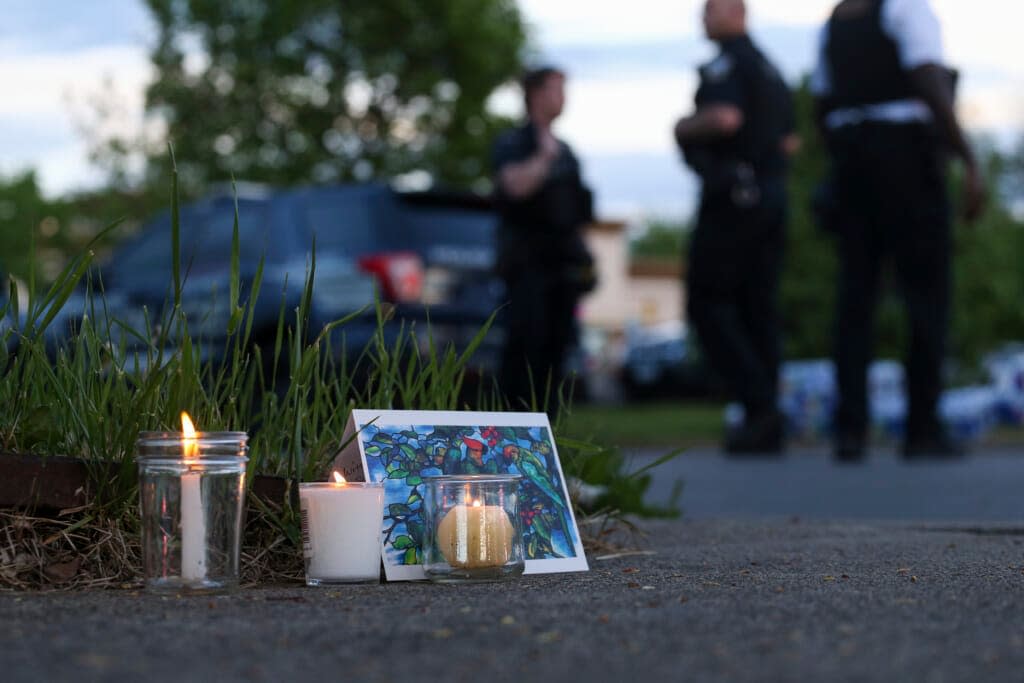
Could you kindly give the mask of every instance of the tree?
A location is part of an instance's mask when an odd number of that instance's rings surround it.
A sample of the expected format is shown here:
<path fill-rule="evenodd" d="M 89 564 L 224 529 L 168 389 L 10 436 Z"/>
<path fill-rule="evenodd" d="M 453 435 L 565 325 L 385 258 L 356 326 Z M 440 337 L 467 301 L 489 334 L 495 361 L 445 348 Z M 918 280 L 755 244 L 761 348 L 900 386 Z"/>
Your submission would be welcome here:
<path fill-rule="evenodd" d="M 674 264 L 681 263 L 684 256 L 684 251 L 686 244 L 685 236 L 689 228 L 685 222 L 661 218 L 654 218 L 647 221 L 644 232 L 630 242 L 630 257 L 635 259 L 670 262 Z"/>
<path fill-rule="evenodd" d="M 38 282 L 45 282 L 56 274 L 64 264 L 64 251 L 68 244 L 70 213 L 67 203 L 60 200 L 48 200 L 42 195 L 34 172 L 29 171 L 7 178 L 0 177 L 0 241 L 3 245 L 3 251 L 0 255 L 0 302 L 7 295 L 7 276 L 12 275 L 25 282 L 35 273 Z"/>
<path fill-rule="evenodd" d="M 377 0 L 370 2 L 327 0 L 250 0 L 231 2 L 204 0 L 147 0 L 159 31 L 151 57 L 157 76 L 147 92 L 147 117 L 161 125 L 175 149 L 183 190 L 193 194 L 208 184 L 234 178 L 279 185 L 388 178 L 416 171 L 437 182 L 465 186 L 487 177 L 487 148 L 498 127 L 506 123 L 487 110 L 488 96 L 519 72 L 526 39 L 524 24 L 513 0 Z M 162 145 L 147 145 L 147 184 L 165 182 L 170 161 Z M 123 140 L 107 140 L 109 149 L 128 149 Z"/>
<path fill-rule="evenodd" d="M 831 235 L 823 232 L 817 224 L 811 210 L 811 201 L 817 186 L 828 172 L 828 165 L 822 140 L 815 129 L 813 113 L 813 99 L 805 81 L 794 93 L 798 134 L 801 140 L 801 148 L 792 161 L 788 187 L 790 206 L 785 259 L 780 286 L 780 301 L 785 356 L 792 358 L 822 357 L 830 355 L 834 314 L 836 270 L 835 245 Z"/>

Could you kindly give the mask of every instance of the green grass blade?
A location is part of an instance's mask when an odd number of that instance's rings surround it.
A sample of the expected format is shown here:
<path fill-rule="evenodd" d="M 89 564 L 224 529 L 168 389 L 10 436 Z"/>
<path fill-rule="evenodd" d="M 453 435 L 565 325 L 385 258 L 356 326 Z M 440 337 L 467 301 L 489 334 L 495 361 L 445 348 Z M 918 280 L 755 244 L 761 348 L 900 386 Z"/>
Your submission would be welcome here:
<path fill-rule="evenodd" d="M 180 234 L 179 180 L 173 149 L 173 145 L 169 141 L 168 149 L 171 165 L 171 239 L 174 304 L 175 308 L 180 307 L 182 292 L 181 269 Z"/>

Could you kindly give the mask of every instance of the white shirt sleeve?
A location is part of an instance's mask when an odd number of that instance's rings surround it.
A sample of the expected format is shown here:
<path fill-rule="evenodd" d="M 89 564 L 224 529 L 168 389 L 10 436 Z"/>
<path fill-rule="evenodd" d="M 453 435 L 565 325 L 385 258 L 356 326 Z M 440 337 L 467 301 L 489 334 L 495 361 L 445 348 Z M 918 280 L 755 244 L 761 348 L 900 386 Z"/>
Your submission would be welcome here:
<path fill-rule="evenodd" d="M 819 30 L 817 42 L 818 51 L 816 64 L 809 81 L 809 87 L 812 94 L 818 97 L 822 97 L 831 94 L 832 90 L 832 78 L 826 55 L 826 50 L 829 32 L 828 29 L 828 22 Z"/>
<path fill-rule="evenodd" d="M 882 28 L 898 45 L 901 63 L 904 68 L 910 70 L 927 64 L 944 65 L 940 23 L 928 0 L 884 0 L 882 8 Z"/>

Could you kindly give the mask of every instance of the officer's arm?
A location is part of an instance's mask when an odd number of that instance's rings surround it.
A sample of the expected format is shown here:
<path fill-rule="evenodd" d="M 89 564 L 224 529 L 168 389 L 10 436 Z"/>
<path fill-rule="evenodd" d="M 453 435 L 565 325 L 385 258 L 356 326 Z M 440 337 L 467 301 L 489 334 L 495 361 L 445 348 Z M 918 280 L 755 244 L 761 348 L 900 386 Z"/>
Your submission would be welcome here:
<path fill-rule="evenodd" d="M 918 95 L 929 107 L 942 135 L 953 150 L 965 163 L 966 202 L 966 217 L 971 221 L 979 215 L 984 204 L 984 190 L 976 159 L 957 120 L 953 105 L 953 97 L 952 84 L 948 73 L 944 68 L 934 64 L 926 64 L 909 71 L 911 83 Z"/>
<path fill-rule="evenodd" d="M 552 164 L 559 154 L 559 146 L 554 137 L 549 134 L 540 138 L 537 151 L 531 156 L 521 161 L 507 163 L 498 170 L 498 181 L 502 190 L 508 197 L 515 199 L 523 199 L 535 193 L 543 184 L 549 173 Z"/>
<path fill-rule="evenodd" d="M 690 116 L 680 119 L 675 126 L 674 133 L 677 144 L 681 146 L 691 143 L 732 136 L 742 127 L 744 118 L 741 108 L 731 104 L 713 104 L 702 107 Z"/>
<path fill-rule="evenodd" d="M 910 80 L 919 97 L 928 105 L 945 139 L 959 157 L 969 164 L 975 164 L 973 153 L 957 121 L 953 106 L 953 94 L 948 72 L 942 67 L 932 64 L 926 64 L 910 71 Z"/>

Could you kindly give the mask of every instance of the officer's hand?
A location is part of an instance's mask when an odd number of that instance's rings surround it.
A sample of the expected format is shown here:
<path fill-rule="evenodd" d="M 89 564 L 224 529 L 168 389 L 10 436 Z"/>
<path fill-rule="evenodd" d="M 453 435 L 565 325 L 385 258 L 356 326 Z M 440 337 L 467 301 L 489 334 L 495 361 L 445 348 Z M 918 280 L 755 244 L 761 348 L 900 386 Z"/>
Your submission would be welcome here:
<path fill-rule="evenodd" d="M 538 152 L 545 160 L 550 161 L 554 160 L 558 155 L 560 151 L 560 147 L 557 140 L 550 130 L 538 130 Z"/>
<path fill-rule="evenodd" d="M 964 168 L 963 192 L 964 210 L 964 219 L 969 223 L 975 222 L 983 212 L 987 200 L 986 191 L 980 171 L 975 163 L 967 163 Z"/>
<path fill-rule="evenodd" d="M 783 137 L 780 143 L 780 151 L 787 157 L 791 157 L 798 153 L 802 147 L 802 141 L 799 135 L 792 133 Z"/>
<path fill-rule="evenodd" d="M 712 120 L 712 124 L 718 133 L 722 135 L 727 136 L 735 134 L 743 124 L 743 113 L 738 107 L 731 105 L 712 105 L 707 108 L 707 114 Z"/>

